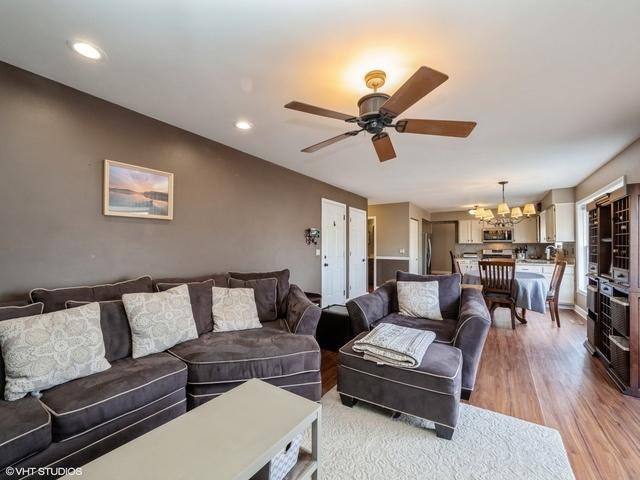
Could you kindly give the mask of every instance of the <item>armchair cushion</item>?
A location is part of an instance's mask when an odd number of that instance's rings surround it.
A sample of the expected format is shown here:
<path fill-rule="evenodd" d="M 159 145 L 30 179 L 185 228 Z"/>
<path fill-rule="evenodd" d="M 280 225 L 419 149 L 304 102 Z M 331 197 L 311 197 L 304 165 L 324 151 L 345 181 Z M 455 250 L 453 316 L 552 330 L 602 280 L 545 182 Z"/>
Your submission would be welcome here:
<path fill-rule="evenodd" d="M 317 326 L 321 315 L 321 309 L 309 300 L 301 289 L 296 285 L 291 285 L 289 291 L 287 299 L 287 313 L 286 322 L 291 332 L 304 335 L 315 335 Z"/>

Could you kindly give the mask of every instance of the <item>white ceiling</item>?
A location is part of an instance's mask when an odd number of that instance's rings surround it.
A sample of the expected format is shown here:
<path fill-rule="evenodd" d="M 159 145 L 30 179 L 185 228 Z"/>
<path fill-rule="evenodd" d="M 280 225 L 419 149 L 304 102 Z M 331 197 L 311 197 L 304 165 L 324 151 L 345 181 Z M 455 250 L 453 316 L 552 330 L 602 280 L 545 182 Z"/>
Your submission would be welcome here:
<path fill-rule="evenodd" d="M 0 0 L 0 59 L 7 62 L 286 167 L 368 197 L 372 203 L 410 201 L 430 210 L 453 209 L 478 203 L 496 203 L 499 197 L 498 179 L 510 180 L 506 193 L 511 204 L 540 198 L 547 189 L 573 186 L 640 135 L 640 0 L 502 0 L 324 1 L 90 0 Z M 348 113 L 357 113 L 356 100 L 367 91 L 361 78 L 368 69 L 386 68 L 389 82 L 382 90 L 391 93 L 422 64 L 449 74 L 449 80 L 406 112 L 406 117 L 478 121 L 478 126 L 468 139 L 390 133 L 399 158 L 382 164 L 377 161 L 367 133 L 311 154 L 300 153 L 299 149 L 351 129 L 342 122 L 282 109 L 285 102 L 296 100 Z M 96 64 L 80 58 L 64 45 L 69 38 L 87 39 L 106 51 L 107 59 Z M 256 125 L 251 132 L 238 131 L 232 124 L 242 117 Z"/>

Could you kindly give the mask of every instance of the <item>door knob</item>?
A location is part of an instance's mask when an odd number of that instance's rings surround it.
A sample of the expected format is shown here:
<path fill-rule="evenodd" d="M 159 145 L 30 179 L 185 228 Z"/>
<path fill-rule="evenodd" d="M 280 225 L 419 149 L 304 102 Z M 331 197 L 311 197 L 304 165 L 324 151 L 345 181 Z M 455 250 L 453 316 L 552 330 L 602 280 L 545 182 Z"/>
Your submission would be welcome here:
<path fill-rule="evenodd" d="M 324 266 L 327 267 L 330 265 L 328 263 L 324 263 Z"/>

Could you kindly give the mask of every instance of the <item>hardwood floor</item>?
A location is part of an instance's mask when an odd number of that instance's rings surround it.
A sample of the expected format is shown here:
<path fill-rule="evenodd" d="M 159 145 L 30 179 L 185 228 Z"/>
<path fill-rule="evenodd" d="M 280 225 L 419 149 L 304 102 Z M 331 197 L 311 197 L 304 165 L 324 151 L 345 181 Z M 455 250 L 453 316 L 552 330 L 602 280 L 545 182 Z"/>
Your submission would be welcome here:
<path fill-rule="evenodd" d="M 476 406 L 551 427 L 560 431 L 577 479 L 640 479 L 640 399 L 623 396 L 609 379 L 602 365 L 590 356 L 582 344 L 586 335 L 585 320 L 570 310 L 560 310 L 561 328 L 557 328 L 549 316 L 527 312 L 528 325 L 518 324 L 515 332 L 511 328 L 508 310 L 498 309 L 484 349 L 476 386 L 469 403 Z M 322 362 L 323 394 L 335 386 L 337 353 L 323 351 Z M 526 448 L 526 445 L 513 445 L 513 448 Z"/>

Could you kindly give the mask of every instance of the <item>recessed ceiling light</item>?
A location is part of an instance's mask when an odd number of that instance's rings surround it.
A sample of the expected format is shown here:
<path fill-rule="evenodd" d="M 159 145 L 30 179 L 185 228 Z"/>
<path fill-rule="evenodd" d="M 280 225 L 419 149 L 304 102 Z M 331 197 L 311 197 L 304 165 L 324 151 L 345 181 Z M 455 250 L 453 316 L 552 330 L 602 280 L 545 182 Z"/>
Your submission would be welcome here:
<path fill-rule="evenodd" d="M 79 54 L 85 57 L 93 60 L 97 60 L 103 57 L 103 53 L 96 47 L 86 42 L 82 41 L 77 41 L 73 40 L 68 42 L 69 47 L 74 51 Z"/>
<path fill-rule="evenodd" d="M 252 128 L 253 126 L 250 122 L 243 120 L 238 120 L 240 121 L 236 121 L 235 126 L 239 129 L 244 130 L 248 130 Z"/>

